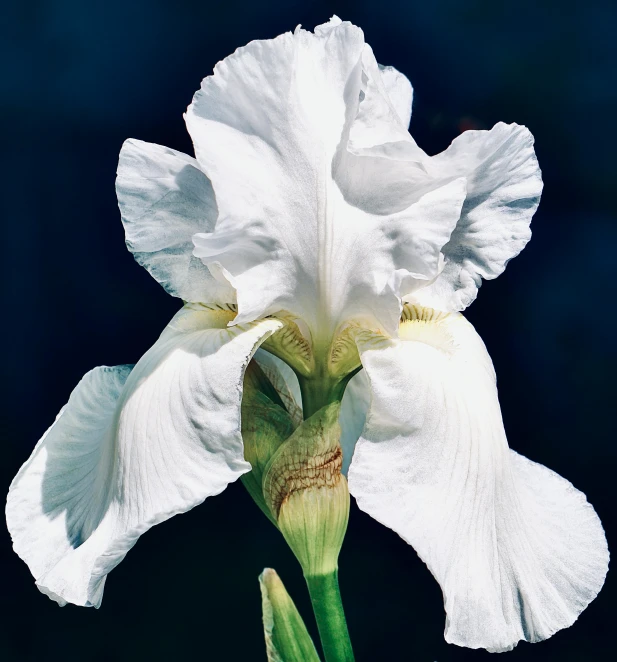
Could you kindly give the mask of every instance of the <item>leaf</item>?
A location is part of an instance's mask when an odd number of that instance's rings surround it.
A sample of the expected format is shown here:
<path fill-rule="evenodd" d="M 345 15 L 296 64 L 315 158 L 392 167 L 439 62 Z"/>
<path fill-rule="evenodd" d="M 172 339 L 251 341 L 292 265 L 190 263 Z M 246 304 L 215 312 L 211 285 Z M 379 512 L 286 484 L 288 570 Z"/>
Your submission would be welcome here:
<path fill-rule="evenodd" d="M 310 636 L 298 611 L 275 570 L 266 567 L 259 578 L 262 600 L 263 620 L 268 662 L 320 662 L 319 657 Z"/>

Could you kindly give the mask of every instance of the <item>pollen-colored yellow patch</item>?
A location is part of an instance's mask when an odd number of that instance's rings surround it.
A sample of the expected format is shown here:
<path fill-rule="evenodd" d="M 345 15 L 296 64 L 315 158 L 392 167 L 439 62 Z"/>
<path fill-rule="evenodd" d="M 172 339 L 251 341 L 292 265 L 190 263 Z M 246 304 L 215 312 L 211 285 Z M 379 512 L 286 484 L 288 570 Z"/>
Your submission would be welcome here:
<path fill-rule="evenodd" d="M 425 307 L 407 304 L 403 309 L 399 331 L 400 340 L 421 342 L 431 346 L 449 355 L 455 353 L 456 345 L 450 327 L 459 316 Z"/>
<path fill-rule="evenodd" d="M 186 303 L 183 309 L 183 314 L 177 316 L 172 323 L 171 327 L 180 332 L 190 332 L 194 330 L 211 329 L 219 328 L 224 329 L 228 328 L 228 324 L 237 316 L 237 309 L 235 304 L 221 305 L 214 304 Z"/>

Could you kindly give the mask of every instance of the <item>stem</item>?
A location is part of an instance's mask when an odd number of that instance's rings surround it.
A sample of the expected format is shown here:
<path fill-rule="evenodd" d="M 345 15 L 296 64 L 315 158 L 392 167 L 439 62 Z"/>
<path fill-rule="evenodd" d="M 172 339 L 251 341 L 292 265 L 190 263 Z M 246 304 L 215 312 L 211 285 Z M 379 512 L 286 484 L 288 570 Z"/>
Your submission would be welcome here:
<path fill-rule="evenodd" d="M 301 392 L 304 418 L 305 420 L 322 408 L 335 401 L 341 401 L 348 382 L 360 369 L 355 369 L 347 375 L 341 378 L 332 378 L 322 371 L 315 376 L 305 377 L 298 375 L 299 384 Z"/>
<path fill-rule="evenodd" d="M 321 640 L 326 662 L 355 662 L 343 608 L 338 581 L 338 571 L 336 570 L 330 574 L 307 576 L 306 579 Z"/>
<path fill-rule="evenodd" d="M 327 379 L 307 378 L 301 378 L 299 382 L 302 397 L 303 415 L 305 420 L 327 405 L 335 401 L 342 399 L 345 384 L 337 383 Z"/>

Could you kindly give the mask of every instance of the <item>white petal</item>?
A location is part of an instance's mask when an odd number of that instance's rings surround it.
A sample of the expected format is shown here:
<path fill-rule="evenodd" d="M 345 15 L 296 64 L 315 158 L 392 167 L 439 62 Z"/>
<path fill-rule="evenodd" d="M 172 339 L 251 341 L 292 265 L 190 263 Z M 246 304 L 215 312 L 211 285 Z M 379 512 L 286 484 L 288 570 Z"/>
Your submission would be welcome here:
<path fill-rule="evenodd" d="M 348 149 L 355 154 L 367 153 L 373 156 L 389 157 L 393 155 L 400 157 L 408 153 L 411 158 L 416 153 L 417 148 L 408 132 L 409 121 L 405 122 L 410 114 L 410 110 L 405 112 L 404 119 L 401 121 L 401 111 L 395 105 L 391 95 L 398 96 L 397 83 L 402 82 L 389 72 L 384 74 L 384 70 L 377 63 L 370 47 L 366 44 L 362 55 L 363 87 L 358 110 L 351 125 Z M 401 74 L 393 70 L 395 74 L 403 78 Z M 400 105 L 402 99 L 398 98 L 396 102 Z M 411 94 L 409 90 L 408 97 L 411 103 Z"/>
<path fill-rule="evenodd" d="M 362 57 L 362 88 L 360 102 L 349 131 L 349 140 L 335 175 L 336 180 L 349 203 L 375 214 L 386 214 L 395 212 L 410 206 L 426 193 L 441 185 L 426 169 L 424 162 L 429 158 L 423 150 L 418 147 L 408 131 L 410 107 L 401 122 L 402 111 L 400 106 L 407 102 L 403 75 L 393 70 L 389 73 L 378 65 L 370 47 L 365 46 Z M 411 104 L 411 85 L 408 92 Z"/>
<path fill-rule="evenodd" d="M 319 294 L 319 260 L 326 261 L 329 256 L 320 256 L 320 242 L 332 232 L 336 194 L 331 177 L 332 162 L 343 132 L 349 104 L 356 104 L 359 91 L 359 63 L 364 41 L 361 31 L 352 25 L 333 23 L 312 34 L 301 29 L 267 41 L 254 41 L 217 65 L 213 76 L 205 78 L 185 116 L 198 159 L 215 187 L 220 216 L 214 234 L 197 236 L 195 253 L 207 262 L 216 259 L 230 274 L 238 293 L 238 321 L 255 318 L 286 309 L 309 320 Z"/>
<path fill-rule="evenodd" d="M 541 175 L 533 148 L 533 137 L 525 127 L 500 123 L 490 131 L 468 131 L 459 136 L 445 152 L 432 157 L 423 152 L 401 126 L 392 121 L 394 110 L 393 94 L 387 90 L 383 75 L 379 75 L 372 53 L 367 46 L 363 54 L 363 97 L 350 129 L 348 151 L 342 158 L 345 168 L 339 169 L 336 176 L 347 201 L 373 213 L 388 213 L 411 204 L 428 191 L 452 181 L 453 176 L 468 178 L 468 193 L 459 223 L 444 251 L 446 266 L 439 278 L 415 297 L 413 301 L 447 310 L 462 310 L 474 300 L 482 278 L 491 279 L 501 274 L 509 260 L 520 252 L 530 238 L 530 221 L 538 205 L 542 188 Z"/>
<path fill-rule="evenodd" d="M 314 34 L 321 36 L 325 36 L 335 28 L 339 26 L 343 23 L 341 19 L 336 15 L 333 15 L 327 23 L 316 26 L 314 30 Z"/>
<path fill-rule="evenodd" d="M 352 459 L 356 444 L 363 431 L 370 402 L 370 385 L 365 371 L 361 370 L 348 382 L 343 396 L 339 418 L 339 422 L 341 429 L 341 436 L 340 441 L 343 453 L 343 460 L 342 471 L 346 476 Z"/>
<path fill-rule="evenodd" d="M 169 293 L 186 301 L 216 303 L 235 303 L 235 293 L 231 285 L 216 281 L 202 261 L 193 256 L 192 234 L 213 230 L 217 216 L 217 209 L 211 185 L 194 158 L 168 148 L 135 140 L 126 140 L 120 153 L 116 189 L 126 235 L 126 242 L 138 263 L 145 267 L 151 274 Z"/>
<path fill-rule="evenodd" d="M 205 498 L 219 493 L 231 482 L 251 469 L 243 456 L 240 422 L 243 371 L 258 344 L 282 324 L 270 319 L 243 327 L 225 328 L 233 313 L 192 305 L 179 312 L 155 344 L 132 370 L 127 366 L 94 369 L 81 380 L 66 405 L 12 483 L 7 502 L 7 521 L 16 552 L 27 562 L 40 590 L 61 604 L 100 606 L 106 576 L 124 557 L 138 537 L 154 525 L 201 503 Z"/>
<path fill-rule="evenodd" d="M 439 249 L 448 239 L 457 222 L 465 195 L 465 180 L 459 179 L 424 196 L 417 202 L 401 212 L 382 217 L 372 216 L 357 210 L 348 217 L 353 219 L 346 232 L 334 243 L 336 260 L 331 269 L 332 281 L 328 289 L 328 296 L 331 309 L 330 316 L 334 327 L 349 319 L 364 320 L 370 325 L 374 319 L 388 334 L 396 331 L 400 317 L 400 297 L 407 296 L 439 272 Z"/>
<path fill-rule="evenodd" d="M 510 650 L 520 640 L 539 641 L 572 624 L 602 587 L 607 569 L 608 553 L 602 526 L 585 496 L 557 474 L 510 451 L 505 438 L 492 364 L 483 343 L 471 325 L 460 314 L 438 314 L 429 309 L 408 308 L 409 321 L 401 326 L 401 339 L 389 340 L 364 337 L 359 343 L 362 361 L 371 384 L 372 400 L 364 433 L 357 443 L 349 474 L 349 486 L 361 509 L 394 530 L 416 549 L 442 587 L 447 615 L 446 641 L 465 646 L 499 651 Z"/>
<path fill-rule="evenodd" d="M 379 65 L 382 79 L 384 86 L 390 100 L 400 119 L 402 124 L 405 128 L 409 127 L 412 112 L 413 94 L 413 89 L 411 84 L 407 77 L 393 67 Z"/>
<path fill-rule="evenodd" d="M 451 176 L 468 177 L 468 194 L 460 220 L 449 242 L 443 249 L 446 260 L 445 269 L 435 283 L 422 292 L 422 303 L 450 310 L 464 310 L 475 298 L 482 279 L 494 279 L 503 272 L 509 260 L 519 254 L 531 237 L 530 222 L 538 206 L 542 189 L 541 173 L 533 147 L 533 137 L 527 128 L 519 125 L 498 123 L 491 131 L 466 131 L 457 138 L 447 150 L 431 159 L 430 164 L 431 172 L 442 181 Z"/>
<path fill-rule="evenodd" d="M 273 40 L 252 42 L 218 64 L 213 75 L 204 80 L 185 116 L 199 163 L 213 183 L 220 215 L 214 232 L 195 235 L 195 252 L 206 264 L 217 263 L 238 292 L 238 323 L 284 310 L 305 321 L 313 333 L 327 334 L 352 315 L 373 315 L 385 327 L 397 323 L 400 305 L 398 287 L 401 282 L 407 292 L 416 288 L 409 279 L 431 280 L 436 274 L 437 254 L 449 237 L 460 210 L 460 202 L 449 188 L 441 192 L 449 209 L 446 222 L 424 236 L 419 232 L 430 224 L 405 220 L 417 214 L 409 207 L 420 200 L 422 192 L 408 196 L 409 181 L 401 183 L 405 204 L 394 198 L 390 190 L 385 205 L 358 205 L 352 200 L 346 200 L 339 187 L 339 170 L 346 168 L 343 148 L 352 119 L 356 116 L 362 87 L 364 59 L 369 58 L 388 108 L 376 120 L 385 136 L 392 121 L 401 135 L 409 137 L 389 99 L 370 49 L 366 57 L 362 32 L 350 24 L 335 20 L 312 33 L 302 30 L 282 35 Z M 362 177 L 361 167 L 351 165 L 345 178 Z M 423 247 L 419 255 L 409 253 L 417 246 Z M 373 112 L 367 106 L 362 116 Z"/>

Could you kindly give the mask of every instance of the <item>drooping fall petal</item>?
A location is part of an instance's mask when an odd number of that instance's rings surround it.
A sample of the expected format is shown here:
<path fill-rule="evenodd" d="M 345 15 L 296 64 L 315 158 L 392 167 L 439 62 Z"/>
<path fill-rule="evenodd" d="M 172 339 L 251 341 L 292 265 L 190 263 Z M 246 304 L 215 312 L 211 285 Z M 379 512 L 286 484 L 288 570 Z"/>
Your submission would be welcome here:
<path fill-rule="evenodd" d="M 441 313 L 426 308 L 408 307 L 399 339 L 387 339 L 370 334 L 360 335 L 358 345 L 371 387 L 371 402 L 364 431 L 357 443 L 349 472 L 349 488 L 361 508 L 412 544 L 441 586 L 446 604 L 446 641 L 464 646 L 500 651 L 510 650 L 520 640 L 539 641 L 572 624 L 602 587 L 607 569 L 608 553 L 602 525 L 584 495 L 556 473 L 509 450 L 503 428 L 492 363 L 480 338 L 462 315 Z"/>
<path fill-rule="evenodd" d="M 243 372 L 258 344 L 282 325 L 274 320 L 226 328 L 234 312 L 189 304 L 176 315 L 155 344 L 132 369 L 128 366 L 94 368 L 81 380 L 65 406 L 12 483 L 7 502 L 7 520 L 15 550 L 29 566 L 39 589 L 61 604 L 69 602 L 85 606 L 100 606 L 106 575 L 121 561 L 143 532 L 174 515 L 189 510 L 209 496 L 214 496 L 251 468 L 244 459 L 240 423 Z"/>

